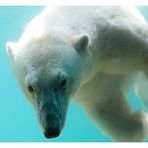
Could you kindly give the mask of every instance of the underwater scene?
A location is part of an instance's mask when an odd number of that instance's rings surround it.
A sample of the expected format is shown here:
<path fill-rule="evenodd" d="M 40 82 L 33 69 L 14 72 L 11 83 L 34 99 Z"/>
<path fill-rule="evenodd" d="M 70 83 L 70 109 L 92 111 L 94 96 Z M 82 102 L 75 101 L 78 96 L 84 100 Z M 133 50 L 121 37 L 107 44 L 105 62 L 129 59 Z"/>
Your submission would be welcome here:
<path fill-rule="evenodd" d="M 43 6 L 0 6 L 0 57 L 1 72 L 0 75 L 0 136 L 0 142 L 112 142 L 112 139 L 105 135 L 87 115 L 83 109 L 78 105 L 75 102 L 71 101 L 68 111 L 67 117 L 66 121 L 65 126 L 59 137 L 50 139 L 45 138 L 40 127 L 35 111 L 30 102 L 26 98 L 23 93 L 14 74 L 9 56 L 7 54 L 5 47 L 7 41 L 17 41 L 23 32 L 25 28 L 29 21 L 40 13 L 44 8 Z M 128 101 L 131 106 L 133 111 L 143 107 L 143 105 L 139 98 L 135 95 L 134 90 L 129 94 Z M 148 21 L 148 6 L 137 6 L 137 7 L 147 21 Z M 148 141 L 148 139 L 144 141 Z"/>

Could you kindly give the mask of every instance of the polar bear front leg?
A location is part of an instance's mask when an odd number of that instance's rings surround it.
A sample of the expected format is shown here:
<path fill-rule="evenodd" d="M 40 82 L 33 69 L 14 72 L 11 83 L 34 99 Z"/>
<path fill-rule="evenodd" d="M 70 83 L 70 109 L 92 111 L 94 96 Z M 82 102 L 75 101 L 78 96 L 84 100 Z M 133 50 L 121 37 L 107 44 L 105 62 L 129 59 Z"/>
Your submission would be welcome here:
<path fill-rule="evenodd" d="M 103 133 L 105 133 L 109 136 L 115 141 L 143 141 L 147 138 L 148 134 L 148 115 L 142 111 L 132 112 L 130 107 L 125 96 L 125 91 L 128 92 L 135 81 L 135 79 L 133 79 L 133 75 L 126 76 L 124 75 L 114 75 L 103 73 L 99 73 L 89 82 L 82 87 L 78 96 L 76 97 L 80 99 L 77 101 L 86 111 L 92 118 L 101 129 L 102 129 Z"/>
<path fill-rule="evenodd" d="M 89 108 L 87 105 L 87 111 L 89 114 L 95 121 L 99 127 L 115 141 L 144 141 L 144 140 L 148 134 L 148 120 L 147 122 L 148 118 L 146 114 L 146 113 L 143 112 L 139 110 L 140 111 L 134 112 L 132 113 L 128 104 L 126 100 L 123 96 L 124 95 L 120 95 L 115 98 L 114 98 L 107 101 L 106 103 L 102 104 L 94 104 L 89 106 Z"/>

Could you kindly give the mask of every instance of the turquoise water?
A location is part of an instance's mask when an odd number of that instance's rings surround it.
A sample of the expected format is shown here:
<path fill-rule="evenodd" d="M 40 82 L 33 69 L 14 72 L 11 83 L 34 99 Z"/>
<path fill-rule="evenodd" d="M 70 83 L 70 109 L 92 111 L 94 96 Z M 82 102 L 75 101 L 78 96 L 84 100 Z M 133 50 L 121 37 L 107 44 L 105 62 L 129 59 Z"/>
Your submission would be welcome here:
<path fill-rule="evenodd" d="M 5 50 L 5 44 L 7 40 L 15 41 L 19 38 L 21 34 L 24 30 L 26 24 L 45 7 L 7 7 L 1 6 L 0 9 L 0 36 L 1 34 L 0 41 L 0 63 L 1 67 L 0 78 L 0 134 L 0 141 L 7 141 L 5 142 L 14 141 L 18 142 L 33 141 L 57 142 L 61 141 L 66 142 L 70 141 L 75 142 L 75 141 L 79 142 L 83 141 L 88 142 L 106 141 L 107 142 L 113 141 L 101 133 L 101 132 L 89 118 L 82 109 L 73 102 L 70 105 L 67 119 L 65 128 L 59 137 L 54 139 L 45 139 L 41 131 L 33 108 L 29 102 L 25 98 L 13 74 L 10 61 Z M 129 95 L 129 101 L 132 105 L 133 111 L 143 106 L 137 97 L 131 92 Z M 148 20 L 148 7 L 138 7 L 146 19 Z"/>

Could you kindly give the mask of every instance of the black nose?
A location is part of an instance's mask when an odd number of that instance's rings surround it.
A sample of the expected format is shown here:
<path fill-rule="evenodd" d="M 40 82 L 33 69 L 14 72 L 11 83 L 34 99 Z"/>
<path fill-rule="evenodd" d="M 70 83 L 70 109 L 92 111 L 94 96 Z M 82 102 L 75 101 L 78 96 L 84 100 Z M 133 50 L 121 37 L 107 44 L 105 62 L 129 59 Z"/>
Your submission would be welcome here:
<path fill-rule="evenodd" d="M 49 128 L 51 129 L 46 129 L 44 132 L 44 136 L 47 138 L 54 138 L 59 136 L 60 132 L 61 131 L 57 128 Z"/>

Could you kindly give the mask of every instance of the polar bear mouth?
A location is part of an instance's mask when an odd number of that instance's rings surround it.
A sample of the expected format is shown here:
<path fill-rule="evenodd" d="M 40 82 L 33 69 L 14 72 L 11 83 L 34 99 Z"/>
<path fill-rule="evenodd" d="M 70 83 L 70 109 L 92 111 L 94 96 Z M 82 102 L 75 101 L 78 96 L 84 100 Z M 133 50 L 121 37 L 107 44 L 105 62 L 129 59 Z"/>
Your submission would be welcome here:
<path fill-rule="evenodd" d="M 44 133 L 44 134 L 46 138 L 55 138 L 59 136 L 60 132 L 57 130 L 52 130 L 54 131 L 49 130 L 51 131 L 49 132 Z"/>
<path fill-rule="evenodd" d="M 59 136 L 60 134 L 60 129 L 58 128 L 51 128 L 48 130 L 47 128 L 44 132 L 44 136 L 47 138 L 55 138 Z"/>

